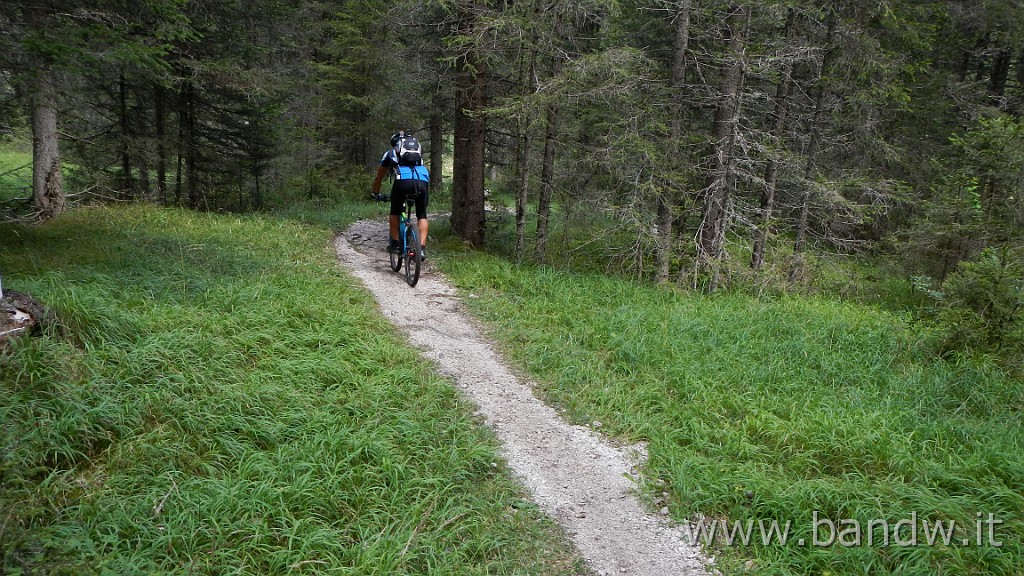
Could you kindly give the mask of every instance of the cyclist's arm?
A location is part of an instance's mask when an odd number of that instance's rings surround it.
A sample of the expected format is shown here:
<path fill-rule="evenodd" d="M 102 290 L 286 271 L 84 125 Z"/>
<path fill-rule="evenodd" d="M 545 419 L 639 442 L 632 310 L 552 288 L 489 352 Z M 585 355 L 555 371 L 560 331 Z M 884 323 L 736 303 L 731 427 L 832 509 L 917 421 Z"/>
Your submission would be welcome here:
<path fill-rule="evenodd" d="M 378 194 L 380 190 L 383 179 L 389 171 L 388 167 L 382 165 L 378 167 L 376 176 L 372 186 L 372 191 L 374 194 Z"/>
<path fill-rule="evenodd" d="M 383 154 L 372 188 L 373 194 L 378 194 L 384 177 L 397 166 L 397 160 L 394 156 L 394 151 L 390 149 Z"/>

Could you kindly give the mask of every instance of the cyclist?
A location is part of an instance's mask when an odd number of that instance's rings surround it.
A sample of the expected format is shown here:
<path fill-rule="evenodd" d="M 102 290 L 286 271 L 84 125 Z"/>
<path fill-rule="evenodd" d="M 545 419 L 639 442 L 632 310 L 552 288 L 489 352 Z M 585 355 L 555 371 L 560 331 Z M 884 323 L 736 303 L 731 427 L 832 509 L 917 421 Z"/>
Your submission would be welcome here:
<path fill-rule="evenodd" d="M 400 242 L 398 238 L 399 218 L 403 211 L 407 192 L 415 194 L 416 214 L 421 244 L 421 258 L 426 259 L 425 247 L 429 225 L 426 212 L 429 199 L 429 173 L 422 161 L 422 154 L 419 142 L 404 130 L 400 130 L 391 136 L 391 148 L 384 153 L 373 184 L 371 196 L 376 199 L 384 199 L 379 193 L 384 176 L 390 173 L 395 176 L 390 196 L 391 206 L 389 220 L 390 235 L 387 250 L 392 253 L 400 250 Z"/>

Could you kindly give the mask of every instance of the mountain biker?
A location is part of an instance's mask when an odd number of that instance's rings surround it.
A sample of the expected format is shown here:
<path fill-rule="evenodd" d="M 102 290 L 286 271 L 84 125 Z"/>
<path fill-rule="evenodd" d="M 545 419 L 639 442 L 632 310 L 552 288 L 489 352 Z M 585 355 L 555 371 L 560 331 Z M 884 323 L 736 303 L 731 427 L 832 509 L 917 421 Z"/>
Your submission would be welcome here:
<path fill-rule="evenodd" d="M 372 188 L 372 197 L 376 199 L 384 199 L 379 193 L 384 176 L 390 173 L 395 176 L 390 196 L 391 206 L 389 218 L 390 239 L 387 248 L 388 252 L 399 252 L 401 245 L 399 239 L 399 217 L 403 211 L 407 193 L 415 194 L 416 215 L 421 243 L 421 258 L 426 259 L 425 247 L 429 225 L 427 218 L 426 211 L 429 200 L 429 172 L 422 162 L 422 156 L 418 141 L 404 130 L 400 130 L 391 136 L 391 147 L 383 155 Z M 415 154 L 409 151 L 415 149 Z"/>

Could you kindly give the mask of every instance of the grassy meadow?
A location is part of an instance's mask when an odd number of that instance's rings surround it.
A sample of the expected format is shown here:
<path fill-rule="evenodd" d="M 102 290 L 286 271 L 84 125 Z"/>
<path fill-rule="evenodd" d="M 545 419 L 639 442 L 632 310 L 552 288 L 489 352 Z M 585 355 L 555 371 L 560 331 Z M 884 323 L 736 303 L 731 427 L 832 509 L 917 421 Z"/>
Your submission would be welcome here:
<path fill-rule="evenodd" d="M 266 216 L 238 217 L 147 207 L 78 209 L 44 226 L 0 225 L 0 268 L 5 288 L 29 292 L 52 307 L 60 321 L 41 337 L 21 339 L 0 355 L 0 567 L 12 574 L 196 573 L 201 574 L 581 574 L 585 571 L 556 528 L 531 505 L 498 459 L 494 441 L 450 384 L 433 373 L 378 314 L 373 299 L 335 265 L 331 233 L 358 217 L 383 217 L 384 204 L 310 200 Z M 574 274 L 463 249 L 439 218 L 433 229 L 432 269 L 445 272 L 514 362 L 537 379 L 543 395 L 573 419 L 625 442 L 644 441 L 650 454 L 643 490 L 652 507 L 720 529 L 709 545 L 723 574 L 1022 575 L 1024 568 L 1024 384 L 982 358 L 941 361 L 929 354 L 931 336 L 910 320 L 903 304 L 874 306 L 818 297 L 723 293 L 705 296 L 623 279 L 597 270 Z M 765 543 L 762 528 L 774 520 L 787 535 Z"/>
<path fill-rule="evenodd" d="M 373 299 L 336 265 L 330 228 L 275 218 L 221 216 L 136 206 L 116 209 L 84 208 L 41 226 L 0 225 L 0 266 L 5 288 L 30 293 L 56 311 L 59 322 L 40 337 L 18 339 L 0 355 L 0 563 L 4 574 L 582 574 L 559 531 L 528 502 L 497 456 L 495 441 L 449 383 L 435 374 L 378 313 Z"/>
<path fill-rule="evenodd" d="M 1023 574 L 1024 567 L 1024 384 L 983 361 L 942 362 L 923 352 L 927 338 L 901 315 L 881 308 L 810 297 L 756 297 L 725 293 L 706 297 L 595 274 L 574 274 L 541 267 L 513 266 L 503 258 L 461 250 L 451 242 L 436 260 L 516 363 L 537 378 L 544 394 L 578 423 L 594 426 L 623 440 L 648 442 L 647 498 L 679 520 L 700 518 L 719 527 L 755 527 L 750 545 L 716 536 L 713 548 L 725 573 L 788 574 Z M 766 546 L 757 523 L 774 521 L 791 524 L 785 546 L 773 537 Z M 939 536 L 927 544 L 938 522 L 956 529 L 946 545 Z M 916 519 L 916 542 L 907 525 L 894 532 L 901 520 Z"/>

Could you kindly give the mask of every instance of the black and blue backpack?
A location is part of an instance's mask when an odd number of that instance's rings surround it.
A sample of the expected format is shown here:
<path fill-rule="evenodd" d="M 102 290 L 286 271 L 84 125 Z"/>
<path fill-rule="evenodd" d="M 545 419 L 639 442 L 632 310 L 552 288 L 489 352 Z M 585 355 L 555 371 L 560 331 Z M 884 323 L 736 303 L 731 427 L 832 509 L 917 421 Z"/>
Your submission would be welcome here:
<path fill-rule="evenodd" d="M 425 181 L 429 182 L 429 174 L 422 162 L 422 149 L 420 144 L 416 138 L 410 135 L 406 135 L 398 140 L 394 148 L 394 151 L 398 166 L 397 170 L 399 179 L 412 179 Z"/>

